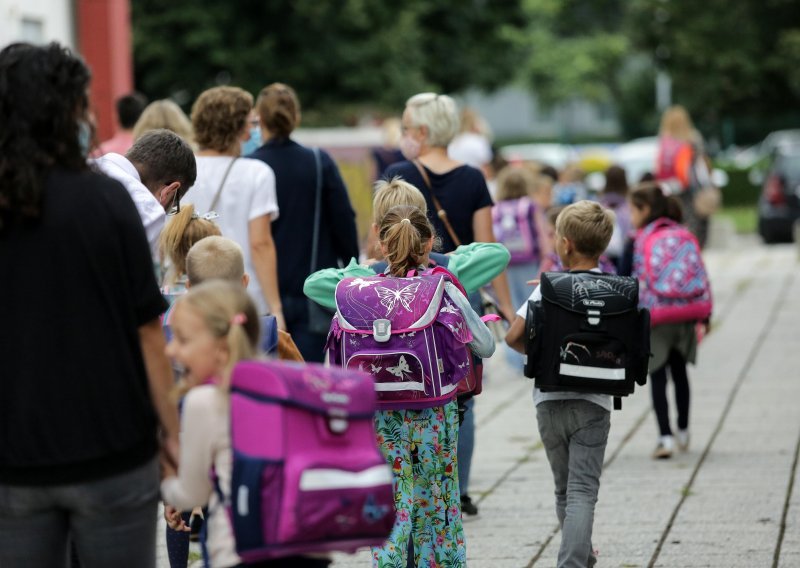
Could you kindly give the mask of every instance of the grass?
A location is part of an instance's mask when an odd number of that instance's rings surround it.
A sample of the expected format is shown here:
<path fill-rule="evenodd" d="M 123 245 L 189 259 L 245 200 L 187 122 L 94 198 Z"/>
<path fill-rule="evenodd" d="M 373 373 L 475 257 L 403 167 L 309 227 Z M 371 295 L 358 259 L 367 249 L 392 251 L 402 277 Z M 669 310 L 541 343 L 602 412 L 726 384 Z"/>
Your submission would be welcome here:
<path fill-rule="evenodd" d="M 757 208 L 754 204 L 753 206 L 740 206 L 724 207 L 716 214 L 731 219 L 735 227 L 736 232 L 740 234 L 755 233 L 757 229 Z"/>

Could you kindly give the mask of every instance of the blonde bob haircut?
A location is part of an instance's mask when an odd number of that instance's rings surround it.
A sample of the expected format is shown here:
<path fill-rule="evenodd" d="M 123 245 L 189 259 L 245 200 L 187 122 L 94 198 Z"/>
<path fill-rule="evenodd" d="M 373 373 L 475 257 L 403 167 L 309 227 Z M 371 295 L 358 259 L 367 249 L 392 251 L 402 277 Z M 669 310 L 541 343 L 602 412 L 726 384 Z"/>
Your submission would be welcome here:
<path fill-rule="evenodd" d="M 172 131 L 186 141 L 190 146 L 194 146 L 194 136 L 191 122 L 181 108 L 173 101 L 166 99 L 154 101 L 147 106 L 138 120 L 133 130 L 134 141 L 138 140 L 141 136 L 150 131 L 160 129 L 166 129 Z"/>
<path fill-rule="evenodd" d="M 209 280 L 220 279 L 241 285 L 245 271 L 243 253 L 241 247 L 232 239 L 221 236 L 210 236 L 201 240 L 191 247 L 186 257 L 186 270 L 190 284 L 194 286 Z"/>
<path fill-rule="evenodd" d="M 418 188 L 398 177 L 394 177 L 390 181 L 380 180 L 376 182 L 374 186 L 373 209 L 373 222 L 379 227 L 383 218 L 389 210 L 396 206 L 407 205 L 415 207 L 427 215 L 427 204 L 423 195 Z"/>
<path fill-rule="evenodd" d="M 191 118 L 197 144 L 201 150 L 213 150 L 219 152 L 228 152 L 237 147 L 244 130 L 248 122 L 249 115 L 253 107 L 253 98 L 251 94 L 238 87 L 223 86 L 211 88 L 205 91 L 199 96 L 192 107 Z"/>
<path fill-rule="evenodd" d="M 176 309 L 188 308 L 201 317 L 213 337 L 226 341 L 229 355 L 219 387 L 225 391 L 229 390 L 231 372 L 236 364 L 243 360 L 259 357 L 260 326 L 258 313 L 253 301 L 241 285 L 221 280 L 214 280 L 193 287 L 176 301 Z"/>
<path fill-rule="evenodd" d="M 615 219 L 614 212 L 601 206 L 599 203 L 586 200 L 582 200 L 565 207 L 559 212 L 555 222 L 555 229 L 557 238 L 564 237 L 572 241 L 578 253 L 588 258 L 597 259 L 601 256 L 608 246 L 614 229 Z"/>
<path fill-rule="evenodd" d="M 429 92 L 418 94 L 409 98 L 406 104 L 406 108 L 409 112 L 412 125 L 416 127 L 425 127 L 427 131 L 427 143 L 433 147 L 447 147 L 459 131 L 460 124 L 457 106 L 454 100 L 448 96 Z"/>

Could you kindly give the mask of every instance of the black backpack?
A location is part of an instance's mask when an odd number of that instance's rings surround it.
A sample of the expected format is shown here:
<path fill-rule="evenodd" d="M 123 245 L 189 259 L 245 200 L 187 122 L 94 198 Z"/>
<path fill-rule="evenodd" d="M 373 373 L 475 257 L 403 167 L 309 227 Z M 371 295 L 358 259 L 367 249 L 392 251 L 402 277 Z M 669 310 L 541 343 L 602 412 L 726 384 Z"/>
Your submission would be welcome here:
<path fill-rule="evenodd" d="M 524 371 L 526 376 L 535 379 L 536 387 L 544 392 L 565 391 L 614 395 L 616 408 L 621 407 L 619 398 L 633 393 L 636 382 L 643 386 L 646 382 L 650 352 L 650 321 L 648 309 L 638 309 L 638 282 L 635 278 L 591 272 L 549 273 L 542 274 L 541 283 L 542 301 L 528 301 L 525 336 L 526 362 Z"/>

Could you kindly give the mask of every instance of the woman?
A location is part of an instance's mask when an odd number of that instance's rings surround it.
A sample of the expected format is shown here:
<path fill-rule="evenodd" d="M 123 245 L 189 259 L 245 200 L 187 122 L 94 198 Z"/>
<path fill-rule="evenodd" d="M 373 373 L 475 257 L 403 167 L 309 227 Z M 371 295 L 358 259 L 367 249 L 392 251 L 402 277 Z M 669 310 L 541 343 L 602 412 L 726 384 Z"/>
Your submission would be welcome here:
<path fill-rule="evenodd" d="M 157 427 L 159 422 L 171 456 L 177 451 L 178 415 L 168 396 L 173 380 L 158 317 L 167 306 L 158 290 L 143 224 L 129 195 L 121 184 L 89 170 L 87 159 L 93 137 L 88 98 L 89 70 L 79 58 L 56 43 L 41 47 L 18 43 L 0 50 L 0 264 L 5 267 L 0 282 L 0 356 L 4 364 L 0 379 L 0 567 L 65 566 L 69 538 L 74 542 L 83 566 L 155 566 L 155 533 L 159 486 Z"/>
<path fill-rule="evenodd" d="M 326 338 L 332 314 L 317 312 L 314 304 L 309 311 L 309 304 L 303 293 L 303 284 L 307 276 L 319 269 L 344 265 L 359 253 L 355 216 L 346 189 L 336 165 L 326 152 L 319 150 L 319 172 L 314 152 L 291 139 L 291 134 L 300 122 L 300 104 L 293 89 L 287 85 L 275 83 L 263 88 L 256 102 L 264 144 L 250 156 L 269 165 L 275 171 L 277 200 L 281 213 L 280 219 L 274 223 L 273 233 L 278 254 L 278 279 L 287 327 L 305 360 L 321 362 Z M 321 184 L 321 200 L 317 244 L 317 258 L 313 259 L 316 193 L 318 176 Z"/>
<path fill-rule="evenodd" d="M 177 104 L 167 99 L 153 101 L 146 107 L 133 128 L 134 142 L 147 132 L 158 129 L 166 129 L 176 133 L 194 148 L 194 138 L 191 121 Z"/>
<path fill-rule="evenodd" d="M 260 314 L 273 314 L 276 318 L 280 329 L 286 330 L 278 288 L 276 249 L 272 234 L 272 222 L 277 219 L 279 210 L 275 194 L 275 177 L 271 168 L 257 160 L 240 157 L 241 143 L 249 137 L 248 117 L 253 106 L 253 97 L 239 87 L 214 87 L 202 93 L 193 105 L 191 118 L 196 140 L 199 150 L 196 155 L 198 179 L 183 199 L 195 205 L 195 210 L 202 214 L 213 211 L 220 215 L 216 220 L 223 235 L 236 241 L 243 249 L 246 272 L 251 275 L 249 288 Z"/>
<path fill-rule="evenodd" d="M 448 146 L 459 130 L 459 119 L 456 105 L 451 97 L 432 93 L 422 93 L 409 98 L 402 116 L 402 130 L 401 149 L 407 160 L 390 166 L 382 176 L 388 180 L 400 176 L 422 191 L 428 204 L 428 216 L 442 242 L 442 252 L 446 253 L 455 250 L 459 244 L 468 244 L 474 242 L 495 242 L 492 224 L 492 200 L 482 173 L 476 169 L 448 157 Z M 469 410 L 474 402 L 470 400 L 461 402 L 466 408 L 459 439 L 459 480 L 462 498 L 462 510 L 467 514 L 476 514 L 477 510 L 467 493 L 471 458 L 474 447 L 474 415 Z M 508 321 L 514 321 L 515 314 L 505 274 L 501 274 L 493 282 L 502 313 Z M 442 220 L 442 209 L 445 213 L 451 229 Z"/>

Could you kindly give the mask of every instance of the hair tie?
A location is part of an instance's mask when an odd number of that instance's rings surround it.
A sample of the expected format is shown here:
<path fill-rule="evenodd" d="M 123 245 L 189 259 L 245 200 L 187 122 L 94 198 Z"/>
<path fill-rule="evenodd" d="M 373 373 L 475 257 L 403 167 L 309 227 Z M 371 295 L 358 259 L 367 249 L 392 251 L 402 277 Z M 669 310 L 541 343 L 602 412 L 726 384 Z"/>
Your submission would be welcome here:
<path fill-rule="evenodd" d="M 232 317 L 230 322 L 232 326 L 233 325 L 236 324 L 241 325 L 245 324 L 247 321 L 247 317 L 243 312 L 242 314 L 241 312 L 236 314 Z"/>
<path fill-rule="evenodd" d="M 408 218 L 403 218 L 402 220 L 401 218 L 401 223 L 405 223 L 410 225 L 411 223 L 410 219 Z"/>

